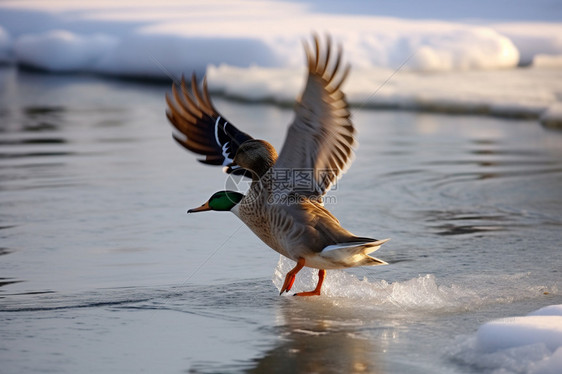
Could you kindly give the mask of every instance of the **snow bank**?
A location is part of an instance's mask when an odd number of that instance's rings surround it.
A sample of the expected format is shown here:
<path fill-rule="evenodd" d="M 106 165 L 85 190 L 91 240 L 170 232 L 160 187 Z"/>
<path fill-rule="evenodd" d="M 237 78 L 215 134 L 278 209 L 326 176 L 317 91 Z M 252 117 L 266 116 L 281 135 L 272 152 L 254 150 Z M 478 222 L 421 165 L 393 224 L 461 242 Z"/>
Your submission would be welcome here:
<path fill-rule="evenodd" d="M 529 63 L 536 54 L 562 54 L 562 25 L 529 23 L 477 25 L 455 21 L 409 20 L 369 15 L 356 16 L 314 13 L 306 5 L 276 1 L 235 1 L 213 0 L 206 3 L 169 0 L 157 3 L 125 1 L 76 2 L 62 0 L 48 3 L 37 0 L 4 1 L 0 5 L 0 25 L 12 35 L 17 62 L 49 71 L 90 71 L 166 78 L 169 74 L 203 68 L 208 64 L 227 64 L 240 67 L 257 66 L 298 66 L 302 64 L 301 39 L 308 36 L 312 30 L 328 31 L 345 46 L 347 57 L 358 67 L 368 68 L 373 67 L 395 68 L 405 63 L 407 69 L 422 71 L 438 71 L 513 68 L 520 62 L 520 56 Z"/>
<path fill-rule="evenodd" d="M 217 24 L 207 21 L 201 24 L 197 22 L 159 24 L 141 28 L 135 33 L 123 36 L 100 34 L 85 34 L 64 30 L 52 30 L 40 33 L 26 33 L 15 40 L 15 58 L 20 63 L 48 71 L 63 72 L 79 70 L 167 78 L 167 70 L 175 73 L 206 68 L 207 64 L 226 64 L 240 67 L 257 66 L 301 66 L 301 39 L 309 35 L 312 29 L 322 30 L 326 21 L 331 24 L 330 31 L 341 44 L 345 45 L 346 55 L 358 68 L 383 67 L 392 68 L 405 64 L 407 69 L 421 71 L 437 71 L 512 68 L 518 64 L 519 53 L 510 40 L 491 29 L 448 23 L 399 21 L 373 17 L 357 21 L 350 17 L 330 17 L 336 19 L 329 20 L 323 19 L 329 17 L 296 16 L 297 25 L 288 30 L 283 27 L 286 20 L 272 21 L 242 21 Z"/>
<path fill-rule="evenodd" d="M 90 71 L 99 64 L 104 57 L 108 50 L 114 49 L 117 44 L 117 39 L 102 34 L 83 36 L 79 35 L 63 30 L 55 30 L 42 34 L 26 34 L 17 39 L 14 46 L 15 59 L 22 64 L 39 69 L 58 72 L 63 71 L 67 72 L 74 71 Z"/>
<path fill-rule="evenodd" d="M 533 312 L 526 316 L 500 319 L 486 323 L 479 328 L 475 336 L 471 337 L 458 345 L 453 355 L 456 360 L 480 370 L 509 373 L 550 374 L 560 373 L 562 369 L 562 305 L 551 305 Z"/>
<path fill-rule="evenodd" d="M 543 114 L 543 120 L 555 123 L 562 120 L 562 113 L 559 109 L 562 77 L 562 70 L 532 68 L 495 71 L 439 72 L 429 74 L 409 71 L 369 68 L 371 69 L 353 69 L 344 87 L 347 98 L 353 106 L 364 108 L 391 108 L 460 113 L 471 113 L 524 118 L 538 118 Z M 211 65 L 207 70 L 210 90 L 234 98 L 251 101 L 271 101 L 291 106 L 303 86 L 305 69 L 251 67 L 246 69 L 222 65 L 217 67 Z"/>
<path fill-rule="evenodd" d="M 358 17 L 323 15 L 296 14 L 291 16 L 290 23 L 291 27 L 287 28 L 288 19 L 270 20 L 252 19 L 239 22 L 212 22 L 180 24 L 169 23 L 147 27 L 144 31 L 153 34 L 183 36 L 196 34 L 210 38 L 223 34 L 236 38 L 255 38 L 260 40 L 270 48 L 276 57 L 275 65 L 296 67 L 302 65 L 301 52 L 301 39 L 309 35 L 311 30 L 325 30 L 328 23 L 330 33 L 345 47 L 346 55 L 358 67 L 383 67 L 394 68 L 405 63 L 409 69 L 426 71 L 507 68 L 516 66 L 519 60 L 519 52 L 508 39 L 489 28 L 439 21 L 411 21 L 378 17 Z M 250 54 L 245 66 L 252 63 Z M 228 59 L 229 55 L 225 54 L 223 58 Z M 222 31 L 217 35 L 217 28 Z M 237 65 L 226 61 L 230 65 Z"/>
<path fill-rule="evenodd" d="M 411 20 L 371 15 L 323 14 L 304 4 L 267 0 L 210 0 L 205 2 L 169 0 L 150 2 L 101 0 L 94 3 L 60 0 L 53 2 L 34 0 L 8 0 L 0 3 L 0 63 L 9 61 L 49 72 L 89 72 L 111 75 L 168 80 L 193 71 L 207 72 L 212 90 L 247 100 L 292 103 L 302 86 L 302 75 L 294 73 L 303 67 L 302 39 L 310 39 L 310 31 L 329 32 L 345 49 L 345 57 L 353 66 L 353 73 L 345 90 L 352 104 L 362 107 L 384 107 L 538 118 L 547 126 L 555 127 L 562 123 L 562 115 L 557 105 L 561 102 L 562 24 L 529 22 L 475 23 L 445 20 Z M 532 64 L 533 69 L 516 69 L 520 63 Z"/>
<path fill-rule="evenodd" d="M 553 55 L 561 55 L 560 51 L 562 47 L 562 25 L 558 23 L 517 22 L 509 22 L 511 23 L 494 24 L 489 26 L 508 38 L 509 38 L 515 46 L 520 52 L 520 64 L 527 65 L 533 62 L 533 57 L 540 54 Z"/>
<path fill-rule="evenodd" d="M 185 72 L 188 76 L 193 71 L 204 72 L 208 64 L 219 63 L 225 60 L 224 55 L 228 56 L 229 64 L 237 66 L 245 66 L 251 63 L 267 66 L 276 65 L 276 59 L 273 52 L 263 41 L 254 38 L 204 37 L 183 37 L 171 35 L 150 34 L 145 35 L 134 35 L 124 38 L 91 69 L 96 72 L 108 73 L 113 75 L 170 79 L 179 76 Z M 194 51 L 205 51 L 205 53 L 194 53 Z"/>
<path fill-rule="evenodd" d="M 477 333 L 477 345 L 479 349 L 485 352 L 494 352 L 510 348 L 538 344 L 544 344 L 546 348 L 554 352 L 557 349 L 562 346 L 562 314 L 558 315 L 541 315 L 507 318 L 489 322 L 480 327 Z"/>

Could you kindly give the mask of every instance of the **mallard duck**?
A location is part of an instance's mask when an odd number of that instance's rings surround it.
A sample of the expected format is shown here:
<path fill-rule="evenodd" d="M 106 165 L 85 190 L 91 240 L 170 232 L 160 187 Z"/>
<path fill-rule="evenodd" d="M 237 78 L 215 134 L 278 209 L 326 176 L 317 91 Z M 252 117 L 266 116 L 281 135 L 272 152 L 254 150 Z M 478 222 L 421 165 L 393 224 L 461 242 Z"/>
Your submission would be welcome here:
<path fill-rule="evenodd" d="M 289 127 L 283 147 L 279 155 L 268 142 L 256 139 L 238 129 L 216 110 L 209 96 L 205 77 L 200 91 L 195 75 L 191 77 L 190 88 L 183 77 L 178 87 L 172 85 L 172 95 L 166 95 L 168 119 L 179 132 L 173 135 L 174 139 L 185 148 L 205 157 L 198 161 L 212 165 L 221 165 L 227 173 L 241 174 L 252 177 L 252 183 L 246 195 L 235 191 L 218 191 L 201 206 L 187 211 L 191 213 L 207 211 L 230 211 L 240 218 L 261 240 L 274 250 L 296 262 L 296 266 L 287 273 L 280 294 L 291 291 L 297 273 L 305 266 L 318 269 L 318 282 L 315 290 L 294 294 L 298 296 L 320 295 L 326 270 L 368 265 L 383 265 L 387 263 L 369 255 L 389 239 L 381 240 L 356 236 L 342 227 L 337 219 L 323 205 L 322 197 L 351 165 L 355 143 L 355 130 L 350 118 L 347 102 L 341 88 L 351 66 L 347 64 L 342 68 L 342 50 L 340 46 L 334 60 L 330 38 L 322 46 L 318 36 L 313 36 L 313 49 L 304 42 L 308 66 L 308 75 L 305 89 L 296 103 L 294 120 Z"/>

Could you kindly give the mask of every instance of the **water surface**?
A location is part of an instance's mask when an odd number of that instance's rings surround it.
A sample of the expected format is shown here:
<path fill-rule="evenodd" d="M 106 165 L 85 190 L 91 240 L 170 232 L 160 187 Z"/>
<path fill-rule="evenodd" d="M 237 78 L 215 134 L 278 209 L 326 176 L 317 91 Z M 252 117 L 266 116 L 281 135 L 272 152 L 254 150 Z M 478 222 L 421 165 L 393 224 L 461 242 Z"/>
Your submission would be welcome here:
<path fill-rule="evenodd" d="M 231 214 L 217 212 L 187 216 L 186 209 L 202 204 L 212 193 L 225 187 L 226 176 L 218 169 L 204 166 L 174 143 L 164 115 L 166 86 L 83 77 L 32 74 L 4 68 L 0 72 L 0 358 L 3 372 L 111 372 L 218 373 L 355 372 L 468 373 L 480 370 L 459 360 L 455 348 L 483 322 L 495 318 L 522 314 L 549 304 L 562 303 L 560 242 L 562 222 L 562 133 L 545 130 L 535 121 L 391 111 L 353 110 L 359 143 L 354 164 L 330 194 L 329 209 L 355 234 L 393 239 L 376 252 L 389 266 L 328 272 L 324 296 L 305 299 L 277 296 L 280 279 L 291 265 L 265 246 Z M 217 98 L 215 104 L 230 121 L 255 137 L 269 140 L 279 149 L 293 111 L 267 104 L 236 103 Z M 294 289 L 313 288 L 313 274 L 303 272 Z"/>

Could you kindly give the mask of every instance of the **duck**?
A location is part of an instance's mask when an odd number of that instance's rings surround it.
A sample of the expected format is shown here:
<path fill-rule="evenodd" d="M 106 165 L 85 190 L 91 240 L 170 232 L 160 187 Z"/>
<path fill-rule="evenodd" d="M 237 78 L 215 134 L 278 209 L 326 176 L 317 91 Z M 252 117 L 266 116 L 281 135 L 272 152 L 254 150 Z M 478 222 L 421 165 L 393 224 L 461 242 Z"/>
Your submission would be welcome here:
<path fill-rule="evenodd" d="M 296 292 L 295 296 L 319 296 L 327 270 L 364 266 L 386 265 L 387 262 L 369 255 L 390 239 L 379 240 L 355 235 L 341 226 L 340 222 L 324 205 L 324 196 L 352 164 L 356 143 L 356 133 L 345 96 L 341 88 L 350 71 L 350 65 L 342 62 L 342 48 L 340 44 L 335 53 L 329 34 L 323 41 L 314 33 L 311 43 L 303 42 L 308 70 L 305 86 L 294 107 L 294 118 L 288 128 L 284 143 L 279 154 L 271 144 L 264 140 L 254 138 L 229 122 L 213 105 L 208 90 L 206 76 L 202 81 L 201 88 L 194 73 L 188 83 L 184 76 L 179 83 L 172 84 L 172 92 L 166 95 L 168 121 L 174 126 L 173 138 L 179 145 L 202 157 L 197 160 L 208 165 L 222 166 L 225 173 L 252 178 L 251 185 L 246 193 L 229 190 L 218 191 L 199 207 L 187 210 L 189 214 L 210 211 L 228 211 L 233 213 L 256 235 L 267 245 L 297 264 L 286 275 L 279 294 L 287 293 L 292 289 L 296 276 L 303 267 L 318 269 L 318 281 L 314 291 Z"/>

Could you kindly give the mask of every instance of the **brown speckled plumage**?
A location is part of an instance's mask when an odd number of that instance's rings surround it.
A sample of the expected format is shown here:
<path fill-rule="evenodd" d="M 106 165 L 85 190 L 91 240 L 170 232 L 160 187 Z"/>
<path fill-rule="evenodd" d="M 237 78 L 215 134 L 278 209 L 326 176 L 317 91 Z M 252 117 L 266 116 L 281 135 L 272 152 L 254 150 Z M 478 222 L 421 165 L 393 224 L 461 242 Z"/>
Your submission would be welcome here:
<path fill-rule="evenodd" d="M 325 269 L 341 268 L 354 266 L 386 264 L 384 261 L 368 256 L 386 241 L 363 237 L 357 237 L 342 227 L 339 222 L 322 204 L 322 198 L 349 167 L 353 159 L 353 149 L 355 145 L 355 130 L 351 121 L 346 100 L 341 88 L 349 71 L 349 65 L 342 66 L 342 54 L 341 47 L 333 59 L 331 42 L 328 37 L 324 49 L 320 43 L 319 38 L 315 36 L 312 50 L 305 44 L 308 66 L 308 76 L 305 88 L 296 104 L 294 120 L 290 126 L 282 149 L 279 155 L 269 143 L 251 138 L 226 121 L 214 108 L 208 95 L 205 83 L 201 95 L 192 79 L 191 94 L 187 92 L 185 82 L 181 85 L 183 97 L 174 89 L 173 95 L 175 102 L 168 98 L 168 118 L 185 138 L 174 137 L 189 150 L 207 156 L 203 162 L 228 166 L 227 172 L 242 170 L 250 173 L 253 179 L 251 187 L 245 196 L 230 209 L 266 244 L 283 255 L 297 261 L 297 266 L 288 274 L 281 292 L 288 291 L 292 286 L 295 275 L 303 266 L 318 268 L 320 279 L 316 289 L 303 295 L 319 295 Z M 303 170 L 309 172 L 310 185 L 303 189 L 286 181 L 293 181 Z M 213 209 L 204 204 L 202 208 L 191 210 L 198 211 Z"/>

